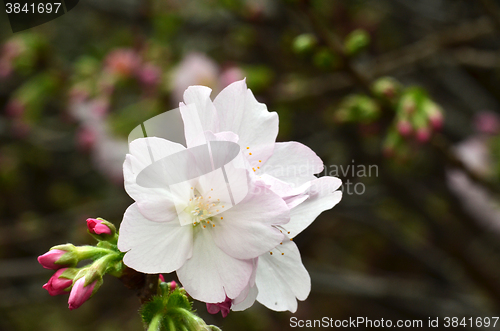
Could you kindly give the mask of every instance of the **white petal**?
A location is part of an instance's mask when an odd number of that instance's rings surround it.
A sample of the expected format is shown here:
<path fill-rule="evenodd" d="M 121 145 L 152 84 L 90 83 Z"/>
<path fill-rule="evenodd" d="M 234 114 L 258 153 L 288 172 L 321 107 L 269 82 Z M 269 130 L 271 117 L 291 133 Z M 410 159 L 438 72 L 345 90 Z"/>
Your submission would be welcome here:
<path fill-rule="evenodd" d="M 311 285 L 310 276 L 302 263 L 299 251 L 294 242 L 288 241 L 279 246 L 273 250 L 273 254 L 266 254 L 260 257 L 258 263 L 256 279 L 256 284 L 259 292 L 256 300 L 268 308 L 277 311 L 283 311 L 288 310 L 294 313 L 297 309 L 297 303 L 296 298 L 300 300 L 305 300 L 310 293 Z"/>
<path fill-rule="evenodd" d="M 124 165 L 125 190 L 137 203 L 137 205 L 143 215 L 144 216 L 152 221 L 159 222 L 166 222 L 175 220 L 177 218 L 177 214 L 174 202 L 175 200 L 167 188 L 152 188 L 144 187 L 136 182 L 136 176 L 131 170 L 135 167 L 131 164 L 141 162 L 136 158 L 129 154 L 126 158 Z"/>
<path fill-rule="evenodd" d="M 136 176 L 147 166 L 165 157 L 176 153 L 185 150 L 185 147 L 180 144 L 164 139 L 155 137 L 149 137 L 147 138 L 140 138 L 132 141 L 129 145 L 130 154 L 134 156 L 137 162 L 131 165 L 134 167 L 131 170 Z"/>
<path fill-rule="evenodd" d="M 211 89 L 203 86 L 191 86 L 184 92 L 184 104 L 180 106 L 181 113 L 184 124 L 185 135 L 188 148 L 198 145 L 203 142 L 200 137 L 200 133 L 207 131 L 218 132 L 218 123 L 216 110 L 212 101 L 210 98 Z"/>
<path fill-rule="evenodd" d="M 192 256 L 177 272 L 180 281 L 186 290 L 194 299 L 209 303 L 215 303 L 222 302 L 226 299 L 226 295 L 232 299 L 236 298 L 244 289 L 248 283 L 251 275 L 253 267 L 252 260 L 242 260 L 236 259 L 226 254 L 216 246 L 213 240 L 210 229 L 204 229 L 199 226 L 194 229 L 195 233 L 193 252 Z"/>
<path fill-rule="evenodd" d="M 321 160 L 309 147 L 297 142 L 287 142 L 283 143 L 276 143 L 272 157 L 261 167 L 260 171 L 257 171 L 257 175 L 260 173 L 270 175 L 295 186 L 299 186 L 309 181 L 316 179 L 315 174 L 321 172 L 323 169 L 323 164 Z"/>
<path fill-rule="evenodd" d="M 236 311 L 242 311 L 247 309 L 253 305 L 257 297 L 258 293 L 258 291 L 257 286 L 253 285 L 255 286 L 250 287 L 248 292 L 243 300 L 237 300 L 236 298 L 231 308 L 231 310 Z"/>
<path fill-rule="evenodd" d="M 278 131 L 278 118 L 277 113 L 268 111 L 266 105 L 258 102 L 250 90 L 248 89 L 244 80 L 230 84 L 214 99 L 214 104 L 217 110 L 220 131 L 230 131 L 236 133 L 239 137 L 239 143 L 252 166 L 258 166 L 260 160 L 264 162 L 271 156 Z"/>
<path fill-rule="evenodd" d="M 223 220 L 219 220 L 216 226 L 212 229 L 215 242 L 219 248 L 228 254 L 236 258 L 243 259 L 248 259 L 257 257 L 265 253 L 283 241 L 284 237 L 280 231 L 271 225 L 287 223 L 289 219 L 289 210 L 285 202 L 277 195 L 265 187 L 255 186 L 252 189 L 244 200 L 230 209 L 220 214 Z"/>
<path fill-rule="evenodd" d="M 192 254 L 192 241 L 193 239 L 192 228 L 188 227 L 182 227 L 176 222 L 161 223 L 148 220 L 141 214 L 136 204 L 132 204 L 126 211 L 119 230 L 118 248 L 123 252 L 127 252 L 124 258 L 124 263 L 129 267 L 143 273 L 169 273 L 179 269 Z"/>
<path fill-rule="evenodd" d="M 341 184 L 341 180 L 335 177 L 325 177 L 318 178 L 311 182 L 311 186 L 308 192 L 309 198 L 294 208 L 290 212 L 291 220 L 284 227 L 289 232 L 288 236 L 292 238 L 296 236 L 306 228 L 324 211 L 332 208 L 342 199 L 342 192 L 337 190 Z"/>

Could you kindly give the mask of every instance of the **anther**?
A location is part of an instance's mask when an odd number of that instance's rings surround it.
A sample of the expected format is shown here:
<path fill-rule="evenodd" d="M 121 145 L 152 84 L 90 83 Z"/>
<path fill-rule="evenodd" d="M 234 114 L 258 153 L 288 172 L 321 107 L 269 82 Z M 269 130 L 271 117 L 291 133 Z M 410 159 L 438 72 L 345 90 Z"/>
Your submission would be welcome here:
<path fill-rule="evenodd" d="M 270 255 L 273 255 L 272 251 L 271 253 L 270 251 Z"/>

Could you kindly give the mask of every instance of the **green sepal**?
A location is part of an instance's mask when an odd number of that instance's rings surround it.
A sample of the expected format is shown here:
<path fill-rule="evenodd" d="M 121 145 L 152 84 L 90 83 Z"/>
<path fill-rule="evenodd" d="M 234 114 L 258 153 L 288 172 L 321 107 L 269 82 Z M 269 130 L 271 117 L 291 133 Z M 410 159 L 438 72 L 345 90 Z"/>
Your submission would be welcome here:
<path fill-rule="evenodd" d="M 80 268 L 68 268 L 57 278 L 75 279 L 80 270 Z"/>
<path fill-rule="evenodd" d="M 148 329 L 153 331 L 162 330 L 170 331 L 179 330 L 219 330 L 210 327 L 199 317 L 195 313 L 192 308 L 192 304 L 183 289 L 177 288 L 173 291 L 169 291 L 169 286 L 164 286 L 168 284 L 163 282 L 160 286 L 160 293 L 152 298 L 152 300 L 144 304 L 140 311 L 142 319 Z"/>
<path fill-rule="evenodd" d="M 56 262 L 55 260 L 55 264 L 62 265 L 70 267 L 74 267 L 78 264 L 79 260 L 77 253 L 76 247 L 74 245 L 67 243 L 69 244 L 65 244 L 52 247 L 50 250 L 54 250 L 55 249 L 65 251 L 66 253 L 61 256 Z"/>

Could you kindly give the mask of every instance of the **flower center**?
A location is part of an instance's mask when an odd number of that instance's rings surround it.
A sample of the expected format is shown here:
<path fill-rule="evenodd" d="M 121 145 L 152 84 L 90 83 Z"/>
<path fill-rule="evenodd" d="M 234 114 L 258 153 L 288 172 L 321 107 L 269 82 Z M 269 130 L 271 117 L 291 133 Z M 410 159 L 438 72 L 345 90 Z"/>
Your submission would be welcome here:
<path fill-rule="evenodd" d="M 186 210 L 192 217 L 192 222 L 193 226 L 201 225 L 204 229 L 208 226 L 215 227 L 215 220 L 224 218 L 220 216 L 216 217 L 225 207 L 219 199 L 210 195 L 206 196 L 200 195 L 198 191 L 194 189 L 192 197 L 189 201 L 188 206 Z"/>

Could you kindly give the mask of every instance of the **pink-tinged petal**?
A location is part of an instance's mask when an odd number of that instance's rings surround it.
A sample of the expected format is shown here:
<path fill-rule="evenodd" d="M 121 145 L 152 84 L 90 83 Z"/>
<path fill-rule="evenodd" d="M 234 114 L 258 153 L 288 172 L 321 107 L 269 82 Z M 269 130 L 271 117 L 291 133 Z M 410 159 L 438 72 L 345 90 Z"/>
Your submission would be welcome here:
<path fill-rule="evenodd" d="M 226 300 L 222 302 L 218 303 L 206 303 L 207 311 L 211 314 L 216 314 L 220 311 L 224 319 L 228 314 L 229 314 L 232 302 L 231 298 L 226 297 Z"/>
<path fill-rule="evenodd" d="M 182 117 L 184 124 L 186 142 L 188 147 L 192 147 L 198 145 L 197 138 L 201 132 L 207 131 L 218 132 L 218 122 L 216 109 L 211 99 L 210 100 L 211 89 L 203 86 L 190 86 L 184 93 L 184 104 L 189 107 L 180 107 Z"/>
<path fill-rule="evenodd" d="M 255 186 L 249 193 L 245 199 L 230 209 L 220 214 L 222 218 L 212 230 L 214 240 L 217 246 L 232 257 L 242 259 L 248 259 L 255 258 L 267 252 L 283 241 L 284 235 L 272 225 L 287 223 L 289 219 L 289 210 L 285 202 L 281 198 L 266 187 L 259 186 Z"/>
<path fill-rule="evenodd" d="M 44 268 L 56 270 L 61 268 L 65 266 L 64 265 L 60 265 L 56 263 L 63 255 L 67 253 L 66 251 L 57 249 L 53 249 L 42 255 L 37 258 L 38 261 Z"/>
<path fill-rule="evenodd" d="M 85 276 L 76 281 L 72 288 L 68 302 L 70 311 L 78 308 L 92 296 L 92 293 L 96 284 L 96 281 L 92 283 L 87 286 L 84 286 L 85 280 Z"/>
<path fill-rule="evenodd" d="M 124 257 L 124 263 L 129 267 L 143 273 L 169 273 L 174 271 L 181 267 L 187 259 L 191 257 L 193 236 L 191 226 L 181 227 L 178 222 L 169 222 L 163 223 L 150 221 L 142 215 L 136 204 L 132 204 L 126 211 L 120 227 L 118 242 L 118 248 L 123 252 L 127 252 Z"/>
<path fill-rule="evenodd" d="M 258 295 L 258 291 L 257 286 L 253 285 L 255 286 L 250 287 L 248 293 L 246 293 L 246 295 L 243 300 L 236 300 L 240 298 L 241 297 L 239 297 L 234 300 L 233 305 L 230 310 L 237 311 L 242 311 L 247 309 L 253 305 Z M 237 303 L 235 302 L 240 301 Z"/>
<path fill-rule="evenodd" d="M 325 176 L 312 181 L 311 186 L 308 192 L 309 198 L 290 211 L 290 222 L 283 226 L 289 232 L 288 236 L 292 238 L 296 236 L 306 228 L 324 211 L 332 208 L 342 199 L 342 192 L 337 190 L 341 184 L 341 180 L 335 177 L 327 177 Z"/>
<path fill-rule="evenodd" d="M 226 254 L 214 244 L 210 229 L 205 229 L 199 226 L 195 228 L 195 237 L 192 257 L 176 272 L 187 293 L 195 299 L 201 301 L 209 303 L 216 303 L 224 301 L 228 297 L 232 299 L 238 296 L 248 283 L 252 273 L 253 265 L 251 260 L 242 260 L 236 259 Z"/>
<path fill-rule="evenodd" d="M 257 171 L 257 174 L 261 173 L 270 175 L 278 179 L 296 186 L 300 186 L 309 181 L 316 179 L 315 175 L 323 170 L 323 162 L 309 147 L 297 142 L 286 142 L 284 143 L 276 143 L 272 157 Z"/>
<path fill-rule="evenodd" d="M 231 310 L 236 311 L 242 311 L 252 306 L 256 299 L 258 292 L 257 288 L 255 284 L 256 275 L 258 262 L 258 257 L 252 260 L 254 266 L 252 274 L 248 283 L 244 290 L 243 290 L 239 296 L 235 298 L 232 302 Z"/>
<path fill-rule="evenodd" d="M 214 100 L 214 104 L 218 114 L 220 131 L 230 131 L 236 133 L 239 137 L 239 143 L 242 149 L 252 166 L 258 166 L 260 160 L 262 164 L 272 155 L 278 131 L 278 117 L 277 113 L 268 111 L 266 105 L 258 102 L 251 91 L 247 88 L 245 80 L 243 80 L 231 84 L 224 89 Z"/>
<path fill-rule="evenodd" d="M 70 293 L 64 290 L 68 289 L 72 285 L 73 281 L 72 279 L 62 278 L 60 278 L 63 272 L 67 270 L 67 268 L 63 268 L 56 271 L 46 284 L 43 285 L 43 288 L 47 290 L 51 296 L 66 294 Z"/>
<path fill-rule="evenodd" d="M 287 241 L 275 249 L 272 254 L 266 254 L 260 257 L 257 270 L 256 283 L 258 290 L 257 300 L 262 304 L 268 308 L 277 311 L 283 311 L 288 310 L 294 313 L 297 309 L 297 299 L 304 300 L 308 297 L 311 287 L 311 281 L 308 273 L 302 263 L 299 251 L 295 243 L 291 241 Z"/>

